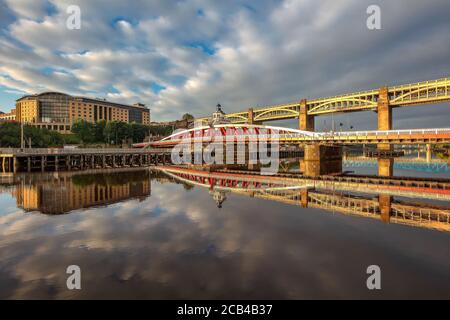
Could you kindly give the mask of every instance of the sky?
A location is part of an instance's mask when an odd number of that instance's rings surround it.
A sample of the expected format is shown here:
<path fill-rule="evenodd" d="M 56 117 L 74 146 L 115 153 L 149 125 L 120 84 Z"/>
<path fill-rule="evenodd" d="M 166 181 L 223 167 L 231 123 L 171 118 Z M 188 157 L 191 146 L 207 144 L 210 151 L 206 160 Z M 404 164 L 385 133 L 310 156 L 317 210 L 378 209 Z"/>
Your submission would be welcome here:
<path fill-rule="evenodd" d="M 362 0 L 210 1 L 194 0 L 176 1 L 46 0 L 0 0 L 0 111 L 9 111 L 21 95 L 47 91 L 56 91 L 101 98 L 131 104 L 139 101 L 150 107 L 153 121 L 178 120 L 186 111 L 196 116 L 208 116 L 219 102 L 226 112 L 242 111 L 249 108 L 321 97 L 391 85 L 441 78 L 450 76 L 450 2 L 446 0 Z M 394 126 L 399 128 L 446 127 L 450 119 L 445 112 L 450 104 L 405 108 L 394 112 Z M 332 120 L 359 128 L 372 129 L 376 124 L 376 114 L 369 112 L 317 119 L 316 127 L 329 127 Z M 381 30 L 369 30 L 366 26 L 368 5 L 377 4 L 381 10 Z M 70 16 L 66 9 L 71 5 L 78 5 L 81 15 L 81 29 L 71 29 L 65 24 Z M 295 121 L 286 121 L 287 125 L 295 125 Z"/>

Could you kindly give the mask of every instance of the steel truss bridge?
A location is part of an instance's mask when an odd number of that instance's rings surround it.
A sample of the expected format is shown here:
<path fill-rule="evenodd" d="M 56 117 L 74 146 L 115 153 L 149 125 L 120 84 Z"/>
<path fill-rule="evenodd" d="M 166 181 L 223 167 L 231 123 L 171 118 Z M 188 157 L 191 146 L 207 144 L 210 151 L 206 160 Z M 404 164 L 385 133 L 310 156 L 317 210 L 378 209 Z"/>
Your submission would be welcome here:
<path fill-rule="evenodd" d="M 208 126 L 202 126 L 177 132 L 161 140 L 152 142 L 134 144 L 133 147 L 171 147 L 183 143 L 209 143 L 223 139 L 222 142 L 260 142 L 277 143 L 286 145 L 299 144 L 327 144 L 331 145 L 378 144 L 429 144 L 450 143 L 450 128 L 428 129 L 398 130 L 349 131 L 345 132 L 315 132 L 286 128 L 270 126 L 243 124 L 220 124 L 212 127 Z"/>
<path fill-rule="evenodd" d="M 157 167 L 156 170 L 161 171 L 171 178 L 182 183 L 208 188 L 216 201 L 225 199 L 224 194 L 230 192 L 242 195 L 295 205 L 320 209 L 347 214 L 378 219 L 389 222 L 450 232 L 450 205 L 434 205 L 426 202 L 401 200 L 393 200 L 391 196 L 395 196 L 418 199 L 450 200 L 450 181 L 402 178 L 386 178 L 354 176 L 335 177 L 329 176 L 323 176 L 318 179 L 301 178 L 292 178 L 287 175 L 282 175 L 267 177 L 247 172 L 208 172 L 172 167 Z M 388 198 L 388 208 L 384 201 Z M 383 212 L 389 215 L 383 217 Z"/>
<path fill-rule="evenodd" d="M 258 108 L 250 108 L 245 111 L 226 114 L 225 116 L 231 123 L 247 123 L 250 115 L 252 121 L 259 122 L 299 118 L 303 107 L 307 115 L 311 116 L 328 114 L 333 113 L 367 111 L 376 111 L 380 97 L 380 93 L 386 88 L 390 107 L 402 107 L 426 104 L 432 104 L 450 101 L 450 78 L 442 78 L 444 79 L 433 80 L 397 86 L 387 87 L 367 91 L 350 93 L 336 96 L 307 100 L 305 99 L 290 103 L 269 106 Z M 202 121 L 208 121 L 207 117 L 196 119 Z"/>

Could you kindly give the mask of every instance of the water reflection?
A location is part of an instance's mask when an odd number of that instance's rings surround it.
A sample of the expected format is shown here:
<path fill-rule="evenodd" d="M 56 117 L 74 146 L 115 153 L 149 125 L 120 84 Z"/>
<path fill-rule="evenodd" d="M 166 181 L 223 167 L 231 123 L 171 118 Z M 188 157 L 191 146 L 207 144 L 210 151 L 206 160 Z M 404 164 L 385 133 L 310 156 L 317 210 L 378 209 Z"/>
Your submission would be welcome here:
<path fill-rule="evenodd" d="M 450 297 L 450 246 L 450 234 L 429 229 L 448 231 L 448 204 L 449 198 L 447 182 L 414 179 L 404 185 L 345 181 L 270 179 L 234 173 L 212 173 L 160 167 L 157 171 L 134 169 L 118 172 L 62 173 L 4 176 L 1 183 L 0 213 L 0 298 L 367 298 Z M 368 291 L 365 286 L 367 265 L 378 263 L 383 269 L 383 291 L 377 293 Z M 82 268 L 82 291 L 66 290 L 66 266 L 76 264 Z M 389 197 L 391 208 L 390 225 L 381 220 L 380 195 Z M 414 225 L 421 228 L 405 226 L 400 224 Z"/>
<path fill-rule="evenodd" d="M 140 171 L 116 172 L 112 172 L 107 175 L 101 173 L 87 174 L 59 173 L 54 173 L 30 175 L 21 175 L 17 176 L 17 180 L 14 184 L 12 195 L 16 198 L 17 206 L 27 211 L 38 211 L 45 214 L 61 214 L 69 212 L 76 209 L 106 205 L 129 199 L 136 198 L 142 200 L 149 196 L 151 192 L 149 170 L 138 170 Z"/>
<path fill-rule="evenodd" d="M 404 224 L 450 232 L 450 205 L 434 204 L 426 200 L 450 201 L 450 180 L 412 179 L 392 179 L 375 177 L 351 176 L 319 178 L 315 179 L 292 176 L 278 177 L 262 176 L 255 174 L 241 174 L 237 172 L 232 173 L 225 171 L 212 173 L 184 168 L 162 167 L 157 169 L 176 180 L 189 185 L 201 186 L 208 189 L 220 209 L 226 199 L 226 194 L 230 192 L 251 197 L 264 199 L 298 206 L 321 209 L 329 211 L 380 219 L 385 222 Z M 404 198 L 398 201 L 392 196 Z"/>

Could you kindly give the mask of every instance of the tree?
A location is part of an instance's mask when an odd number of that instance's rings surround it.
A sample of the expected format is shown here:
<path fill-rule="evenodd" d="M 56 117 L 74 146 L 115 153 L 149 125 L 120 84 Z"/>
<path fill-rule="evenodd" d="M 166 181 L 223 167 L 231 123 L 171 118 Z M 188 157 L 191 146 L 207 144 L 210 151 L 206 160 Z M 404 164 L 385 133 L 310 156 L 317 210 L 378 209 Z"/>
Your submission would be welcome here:
<path fill-rule="evenodd" d="M 72 132 L 76 134 L 81 140 L 84 143 L 90 143 L 95 142 L 95 125 L 92 123 L 85 120 L 80 119 L 73 123 L 72 128 Z"/>
<path fill-rule="evenodd" d="M 191 114 L 187 113 L 186 113 L 182 116 L 182 120 L 193 120 L 194 118 Z"/>
<path fill-rule="evenodd" d="M 64 144 L 64 140 L 63 135 L 55 131 L 51 131 L 46 129 L 42 129 L 32 126 L 28 125 L 24 125 L 24 134 L 25 144 L 28 148 L 28 141 L 32 140 L 31 141 L 31 147 L 52 147 L 61 146 Z M 20 139 L 21 134 L 20 131 L 20 124 L 18 123 L 5 122 L 0 124 L 0 147 L 12 147 L 19 148 L 21 144 Z"/>

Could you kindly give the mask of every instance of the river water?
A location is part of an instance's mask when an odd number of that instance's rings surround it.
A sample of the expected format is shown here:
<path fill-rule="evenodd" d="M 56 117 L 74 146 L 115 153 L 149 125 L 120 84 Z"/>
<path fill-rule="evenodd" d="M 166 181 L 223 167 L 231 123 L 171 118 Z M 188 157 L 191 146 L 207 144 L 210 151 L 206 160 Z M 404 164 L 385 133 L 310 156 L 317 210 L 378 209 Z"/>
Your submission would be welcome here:
<path fill-rule="evenodd" d="M 55 173 L 2 176 L 0 186 L 0 298 L 45 298 L 56 299 L 77 298 L 226 299 L 381 298 L 450 298 L 450 223 L 406 222 L 391 219 L 390 224 L 377 218 L 344 212 L 334 208 L 312 208 L 262 197 L 277 191 L 244 191 L 231 183 L 221 189 L 209 188 L 192 173 L 177 177 L 158 170 L 129 169 L 121 171 L 94 173 Z M 395 176 L 416 176 L 450 179 L 449 166 L 409 168 L 404 165 L 395 168 Z M 66 270 L 69 265 L 79 266 L 81 271 L 81 290 L 68 290 L 66 283 L 68 276 Z M 367 283 L 369 265 L 378 265 L 381 271 L 381 290 L 368 290 Z M 343 168 L 361 174 L 374 174 L 377 167 L 369 163 L 347 163 Z M 450 202 L 433 196 L 406 200 L 439 205 L 444 213 Z"/>

